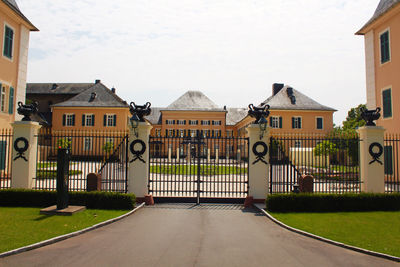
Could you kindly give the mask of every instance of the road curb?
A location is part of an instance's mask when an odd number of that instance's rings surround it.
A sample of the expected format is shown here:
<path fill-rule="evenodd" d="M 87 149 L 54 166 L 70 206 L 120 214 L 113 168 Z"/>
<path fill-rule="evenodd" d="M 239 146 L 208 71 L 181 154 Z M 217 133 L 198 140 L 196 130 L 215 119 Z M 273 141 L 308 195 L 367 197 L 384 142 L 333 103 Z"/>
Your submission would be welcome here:
<path fill-rule="evenodd" d="M 262 208 L 256 205 L 254 205 L 254 206 L 267 216 L 268 219 L 280 226 L 288 230 L 317 240 L 337 246 L 358 252 L 369 255 L 386 259 L 397 262 L 400 262 L 400 257 L 397 257 L 386 254 L 368 250 L 361 248 L 349 245 L 339 242 L 335 241 L 316 235 L 291 227 L 283 223 L 276 219 L 266 211 Z"/>
<path fill-rule="evenodd" d="M 145 203 L 141 204 L 131 211 L 118 217 L 105 221 L 84 229 L 74 232 L 46 240 L 30 245 L 9 251 L 0 254 L 0 258 L 2 258 L 35 249 L 42 247 L 62 241 L 82 234 L 91 231 L 105 226 L 120 220 L 124 218 L 129 216 L 134 213 L 145 205 Z"/>

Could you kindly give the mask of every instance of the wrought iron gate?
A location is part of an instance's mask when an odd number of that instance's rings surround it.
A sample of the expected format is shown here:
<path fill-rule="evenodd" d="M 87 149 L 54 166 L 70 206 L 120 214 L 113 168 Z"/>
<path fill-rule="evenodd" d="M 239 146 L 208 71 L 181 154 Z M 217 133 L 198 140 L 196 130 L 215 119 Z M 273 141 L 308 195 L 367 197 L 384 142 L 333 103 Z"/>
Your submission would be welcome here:
<path fill-rule="evenodd" d="M 248 138 L 210 138 L 199 135 L 194 137 L 150 137 L 150 157 L 148 191 L 156 198 L 181 201 L 196 202 L 195 203 L 216 201 L 221 202 L 234 202 L 236 199 L 241 201 L 248 195 L 248 169 L 249 147 Z"/>

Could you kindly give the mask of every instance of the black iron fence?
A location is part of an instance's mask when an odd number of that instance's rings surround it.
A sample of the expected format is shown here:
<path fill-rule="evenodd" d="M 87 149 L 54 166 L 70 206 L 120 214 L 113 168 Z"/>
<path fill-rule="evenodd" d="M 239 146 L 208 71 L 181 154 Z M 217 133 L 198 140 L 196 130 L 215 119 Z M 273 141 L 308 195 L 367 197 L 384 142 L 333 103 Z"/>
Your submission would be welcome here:
<path fill-rule="evenodd" d="M 11 187 L 12 169 L 12 141 L 13 137 L 12 130 L 6 129 L 2 129 L 0 133 L 0 189 L 6 189 Z"/>
<path fill-rule="evenodd" d="M 205 138 L 198 136 L 196 137 L 150 137 L 150 147 L 149 192 L 157 197 L 176 197 L 201 198 L 246 198 L 248 191 L 248 167 L 249 145 L 247 138 Z"/>
<path fill-rule="evenodd" d="M 384 142 L 384 158 L 385 180 L 385 192 L 391 193 L 392 192 L 400 192 L 400 176 L 399 167 L 400 159 L 399 161 L 400 137 L 398 134 L 393 134 L 391 135 L 386 135 Z"/>
<path fill-rule="evenodd" d="M 56 167 L 57 151 L 61 148 L 70 148 L 71 158 L 69 169 L 69 191 L 85 191 L 87 184 L 87 175 L 91 173 L 101 174 L 102 184 L 102 190 L 107 191 L 126 192 L 127 188 L 127 154 L 126 150 L 127 146 L 127 133 L 124 131 L 120 132 L 90 131 L 70 131 L 56 132 L 48 130 L 42 130 L 38 135 L 37 168 L 34 186 L 34 189 L 56 190 Z"/>
<path fill-rule="evenodd" d="M 325 136 L 315 135 L 277 135 L 270 138 L 270 193 L 290 193 L 299 182 L 299 177 L 303 175 L 310 175 L 314 177 L 313 192 L 326 193 L 360 192 L 361 186 L 359 171 L 359 139 L 357 135 Z"/>

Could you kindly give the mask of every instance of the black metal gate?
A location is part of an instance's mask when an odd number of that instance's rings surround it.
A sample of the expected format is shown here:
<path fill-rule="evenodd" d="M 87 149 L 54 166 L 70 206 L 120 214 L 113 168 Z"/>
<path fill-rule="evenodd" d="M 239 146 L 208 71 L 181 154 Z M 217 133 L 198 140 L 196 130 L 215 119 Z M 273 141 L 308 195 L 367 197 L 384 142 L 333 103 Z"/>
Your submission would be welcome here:
<path fill-rule="evenodd" d="M 154 197 L 160 201 L 200 202 L 242 202 L 248 193 L 248 169 L 249 147 L 248 138 L 210 138 L 199 135 L 194 137 L 150 137 L 150 157 L 148 190 Z"/>

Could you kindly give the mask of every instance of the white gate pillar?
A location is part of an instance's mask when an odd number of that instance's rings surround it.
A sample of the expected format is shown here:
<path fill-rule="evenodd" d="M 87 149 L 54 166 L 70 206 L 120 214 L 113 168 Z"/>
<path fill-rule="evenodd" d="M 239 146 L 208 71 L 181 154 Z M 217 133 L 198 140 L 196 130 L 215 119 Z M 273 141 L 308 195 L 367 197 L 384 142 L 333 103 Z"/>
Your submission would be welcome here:
<path fill-rule="evenodd" d="M 38 146 L 37 142 L 38 136 L 37 138 L 38 131 L 41 127 L 38 122 L 26 121 L 17 121 L 12 124 L 13 128 L 13 132 L 12 167 L 12 188 L 16 188 L 33 189 L 33 178 L 36 177 L 37 156 Z"/>
<path fill-rule="evenodd" d="M 361 190 L 362 192 L 377 193 L 385 193 L 385 187 L 384 160 L 384 133 L 385 129 L 383 127 L 371 126 L 366 126 L 360 128 L 357 130 L 360 136 L 360 162 Z"/>
<path fill-rule="evenodd" d="M 148 186 L 149 172 L 150 160 L 149 153 L 150 149 L 149 144 L 149 137 L 152 127 L 149 123 L 145 122 L 139 122 L 137 129 L 137 137 L 134 129 L 130 128 L 129 139 L 129 166 L 128 189 L 128 193 L 134 193 L 136 197 L 138 202 L 144 201 L 144 197 L 148 194 Z"/>
<path fill-rule="evenodd" d="M 254 199 L 253 201 L 257 203 L 260 202 L 264 202 L 268 193 L 269 183 L 269 128 L 267 128 L 263 135 L 261 139 L 261 130 L 258 124 L 250 124 L 246 129 L 248 133 L 249 137 L 249 180 L 249 197 Z"/>

